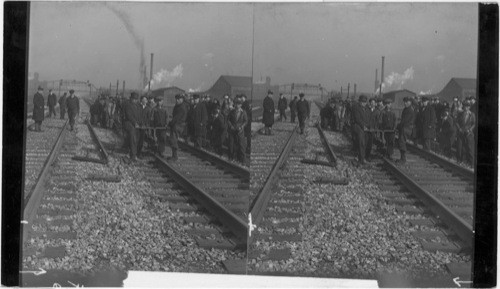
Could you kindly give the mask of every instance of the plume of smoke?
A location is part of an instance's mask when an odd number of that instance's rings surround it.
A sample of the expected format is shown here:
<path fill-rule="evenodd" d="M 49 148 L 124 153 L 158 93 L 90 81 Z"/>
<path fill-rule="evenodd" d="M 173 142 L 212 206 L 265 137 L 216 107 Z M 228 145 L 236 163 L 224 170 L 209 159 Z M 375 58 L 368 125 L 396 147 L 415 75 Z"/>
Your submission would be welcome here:
<path fill-rule="evenodd" d="M 428 95 L 432 94 L 432 89 L 431 89 L 427 91 L 421 91 L 420 90 L 419 95 Z"/>
<path fill-rule="evenodd" d="M 126 13 L 106 3 L 105 2 L 105 6 L 111 11 L 121 20 L 125 27 L 127 31 L 130 35 L 135 45 L 140 51 L 140 65 L 139 69 L 140 73 L 139 78 L 141 88 L 144 84 L 145 75 L 142 75 L 146 72 L 145 66 L 146 68 L 146 59 L 144 51 L 144 41 L 142 37 L 138 34 L 133 25 L 129 15 Z"/>
<path fill-rule="evenodd" d="M 413 67 L 411 67 L 407 69 L 401 74 L 395 72 L 391 72 L 387 77 L 385 77 L 384 81 L 382 84 L 382 90 L 384 91 L 387 89 L 401 89 L 406 82 L 410 80 L 413 80 L 414 75 L 414 71 Z M 380 89 L 381 88 L 378 88 L 375 93 L 379 93 Z"/>
<path fill-rule="evenodd" d="M 182 64 L 178 64 L 172 71 L 168 71 L 167 69 L 162 69 L 156 73 L 154 75 L 151 81 L 151 90 L 162 87 L 170 87 L 174 80 L 175 80 L 182 77 L 183 73 L 183 68 Z M 148 85 L 145 86 L 144 90 L 148 90 Z"/>

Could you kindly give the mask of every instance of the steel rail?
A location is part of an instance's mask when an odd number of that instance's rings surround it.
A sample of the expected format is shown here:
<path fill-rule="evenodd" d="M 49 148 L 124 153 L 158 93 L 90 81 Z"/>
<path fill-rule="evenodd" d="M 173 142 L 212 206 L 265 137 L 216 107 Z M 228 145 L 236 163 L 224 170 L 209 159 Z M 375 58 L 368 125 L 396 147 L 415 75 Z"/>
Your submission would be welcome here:
<path fill-rule="evenodd" d="M 333 151 L 333 150 L 330 145 L 319 123 L 316 123 L 316 126 L 318 131 L 320 135 L 320 138 L 323 144 L 328 157 L 330 163 L 333 167 L 337 168 L 337 157 Z"/>
<path fill-rule="evenodd" d="M 180 185 L 199 203 L 211 214 L 215 216 L 221 223 L 231 230 L 232 233 L 241 241 L 245 243 L 247 242 L 248 227 L 246 220 L 243 220 L 224 206 L 218 201 L 202 189 L 194 184 L 185 176 L 174 168 L 166 161 L 155 154 L 150 154 L 162 165 L 162 169 Z"/>
<path fill-rule="evenodd" d="M 474 171 L 454 163 L 440 156 L 435 153 L 418 148 L 416 145 L 407 143 L 408 148 L 412 151 L 425 157 L 429 159 L 433 162 L 441 166 L 449 169 L 459 174 L 465 178 L 472 180 L 474 180 Z"/>
<path fill-rule="evenodd" d="M 442 202 L 434 196 L 424 189 L 401 170 L 394 165 L 386 158 L 382 158 L 389 171 L 411 191 L 440 219 L 448 226 L 464 241 L 467 246 L 472 247 L 474 240 L 474 232 L 471 226 L 449 208 Z"/>
<path fill-rule="evenodd" d="M 274 164 L 263 186 L 257 196 L 252 205 L 251 212 L 252 223 L 257 226 L 262 219 L 265 212 L 269 201 L 271 197 L 271 189 L 274 183 L 274 179 L 276 176 L 280 168 L 284 163 L 287 159 L 297 135 L 297 130 L 298 126 L 299 125 L 295 126 L 278 158 Z"/>
<path fill-rule="evenodd" d="M 93 139 L 96 144 L 97 142 L 99 152 L 101 156 L 103 165 L 104 164 L 108 164 L 109 160 L 109 158 L 108 154 L 105 149 L 102 143 L 99 139 L 93 127 L 88 119 L 87 118 L 86 123 L 89 129 L 91 136 Z"/>
<path fill-rule="evenodd" d="M 31 226 L 31 223 L 36 215 L 38 207 L 43 197 L 44 182 L 47 175 L 50 169 L 51 165 L 57 156 L 61 147 L 66 131 L 68 120 L 66 120 L 58 136 L 56 141 L 44 163 L 42 170 L 38 177 L 38 178 L 34 187 L 27 197 L 23 198 L 23 208 L 24 206 L 23 215 L 23 241 L 27 236 L 28 231 Z"/>
<path fill-rule="evenodd" d="M 178 141 L 179 147 L 191 153 L 196 154 L 201 154 L 202 158 L 221 166 L 227 169 L 241 178 L 248 180 L 250 179 L 250 173 L 249 169 L 239 165 L 233 163 L 221 158 L 214 154 L 210 152 L 196 148 L 195 147 L 184 142 Z"/>

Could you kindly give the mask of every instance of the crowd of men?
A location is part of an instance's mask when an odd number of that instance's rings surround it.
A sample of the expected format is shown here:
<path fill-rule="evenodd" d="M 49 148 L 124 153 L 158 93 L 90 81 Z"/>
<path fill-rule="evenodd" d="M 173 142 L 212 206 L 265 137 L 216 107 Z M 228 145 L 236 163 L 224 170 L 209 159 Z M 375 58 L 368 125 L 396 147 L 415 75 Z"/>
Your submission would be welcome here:
<path fill-rule="evenodd" d="M 382 100 L 361 95 L 357 102 L 330 101 L 321 111 L 321 123 L 324 128 L 330 126 L 335 130 L 342 130 L 337 124 L 346 122 L 349 126 L 353 141 L 353 150 L 357 153 L 359 164 L 364 164 L 372 159 L 372 149 L 374 142 L 382 150 L 385 157 L 393 159 L 395 133 L 398 133 L 398 143 L 401 157 L 397 162 L 406 163 L 406 142 L 411 139 L 415 144 L 420 143 L 425 150 L 431 150 L 435 141 L 439 144 L 439 151 L 449 158 L 453 157 L 452 148 L 456 146 L 456 159 L 459 163 L 464 162 L 470 166 L 474 166 L 474 131 L 476 127 L 476 118 L 477 106 L 474 97 L 467 97 L 462 103 L 456 97 L 451 105 L 445 103 L 441 104 L 438 98 L 430 98 L 426 96 L 415 98 L 406 97 L 403 99 L 404 105 L 398 125 L 396 115 L 392 108 L 392 101 L 388 99 Z"/>
<path fill-rule="evenodd" d="M 279 121 L 287 120 L 286 112 L 287 106 L 290 108 L 291 122 L 295 123 L 296 116 L 298 118 L 300 134 L 303 134 L 305 129 L 305 122 L 310 116 L 310 104 L 305 98 L 304 93 L 300 93 L 299 97 L 295 96 L 288 105 L 288 101 L 282 93 L 280 93 L 277 106 L 279 113 Z M 264 135 L 270 135 L 272 134 L 271 130 L 275 120 L 275 115 L 276 110 L 273 98 L 273 93 L 270 89 L 267 95 L 263 101 L 263 114 L 262 121 L 264 125 Z"/>
<path fill-rule="evenodd" d="M 111 99 L 101 95 L 90 108 L 91 116 L 91 122 L 95 125 L 111 128 L 122 128 L 126 136 L 126 147 L 129 151 L 131 160 L 135 161 L 142 157 L 145 146 L 163 156 L 167 142 L 167 130 L 170 134 L 169 138 L 172 154 L 168 161 L 177 161 L 178 141 L 179 137 L 192 142 L 195 147 L 211 150 L 221 156 L 227 151 L 227 157 L 247 166 L 251 137 L 251 106 L 244 95 L 238 95 L 233 99 L 229 95 L 225 95 L 220 102 L 217 98 L 211 99 L 209 95 L 201 96 L 197 94 L 190 95 L 184 94 L 175 95 L 176 103 L 173 109 L 170 122 L 167 109 L 163 103 L 163 97 L 149 97 L 145 95 L 140 97 L 137 93 L 133 92 L 129 100 Z"/>
<path fill-rule="evenodd" d="M 55 109 L 58 103 L 59 104 L 60 114 L 60 119 L 65 119 L 65 114 L 68 113 L 68 117 L 71 131 L 74 131 L 75 119 L 79 115 L 80 111 L 79 99 L 74 93 L 73 89 L 69 90 L 69 96 L 65 96 L 67 95 L 66 91 L 57 101 L 57 97 L 52 91 L 52 89 L 49 89 L 49 93 L 47 97 L 47 105 L 49 109 L 48 117 L 56 117 L 56 111 Z M 39 86 L 38 89 L 33 98 L 33 111 L 32 118 L 35 123 L 34 127 L 34 131 L 39 132 L 43 132 L 42 128 L 42 123 L 45 118 L 45 100 L 43 94 L 44 90 L 43 87 Z"/>

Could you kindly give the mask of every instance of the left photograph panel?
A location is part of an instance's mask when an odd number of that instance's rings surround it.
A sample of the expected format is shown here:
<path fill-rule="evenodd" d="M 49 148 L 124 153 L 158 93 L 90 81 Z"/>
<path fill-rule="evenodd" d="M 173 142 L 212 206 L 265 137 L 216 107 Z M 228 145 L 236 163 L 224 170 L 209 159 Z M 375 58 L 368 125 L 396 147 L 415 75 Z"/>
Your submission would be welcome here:
<path fill-rule="evenodd" d="M 166 272 L 232 274 L 246 274 L 249 197 L 249 169 L 251 112 L 250 91 L 239 89 L 235 81 L 252 76 L 252 4 L 84 2 L 32 2 L 30 6 L 29 28 L 28 83 L 26 94 L 26 116 L 23 211 L 21 223 L 21 286 L 92 286 L 107 287 L 122 286 L 132 272 Z"/>

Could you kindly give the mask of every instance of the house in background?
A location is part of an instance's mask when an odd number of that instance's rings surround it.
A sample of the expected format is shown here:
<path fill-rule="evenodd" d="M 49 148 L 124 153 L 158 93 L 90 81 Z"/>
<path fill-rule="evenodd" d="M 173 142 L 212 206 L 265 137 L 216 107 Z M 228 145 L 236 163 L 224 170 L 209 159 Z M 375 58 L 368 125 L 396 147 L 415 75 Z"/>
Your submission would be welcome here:
<path fill-rule="evenodd" d="M 458 96 L 460 101 L 463 101 L 466 97 L 471 96 L 476 96 L 476 79 L 470 78 L 452 78 L 440 92 L 436 94 L 440 99 L 441 102 L 446 101 L 449 103 L 452 103 L 454 97 Z"/>
<path fill-rule="evenodd" d="M 416 97 L 416 93 L 406 89 L 402 89 L 404 90 L 397 90 L 383 93 L 383 99 L 390 99 L 392 102 L 392 109 L 395 111 L 397 118 L 400 118 L 401 113 L 404 108 L 404 103 L 403 99 L 406 97 L 414 98 Z"/>

